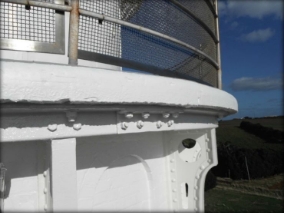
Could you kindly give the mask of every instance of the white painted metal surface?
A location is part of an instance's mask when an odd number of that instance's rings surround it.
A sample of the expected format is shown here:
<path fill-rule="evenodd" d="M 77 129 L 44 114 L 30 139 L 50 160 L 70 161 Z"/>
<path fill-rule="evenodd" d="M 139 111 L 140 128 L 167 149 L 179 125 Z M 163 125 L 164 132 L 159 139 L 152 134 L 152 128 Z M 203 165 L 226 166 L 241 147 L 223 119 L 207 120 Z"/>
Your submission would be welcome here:
<path fill-rule="evenodd" d="M 125 73 L 108 70 L 48 64 L 31 63 L 12 61 L 2 61 L 1 72 L 2 81 L 1 90 L 2 113 L 1 120 L 1 149 L 4 154 L 1 158 L 7 167 L 7 189 L 5 193 L 5 211 L 27 210 L 32 212 L 43 211 L 76 210 L 80 211 L 125 210 L 140 211 L 195 211 L 200 212 L 204 211 L 204 185 L 206 174 L 211 167 L 217 164 L 215 130 L 218 118 L 237 111 L 237 101 L 224 91 L 189 81 L 132 73 Z M 185 149 L 181 141 L 188 138 L 196 140 L 196 145 L 191 149 Z"/>
<path fill-rule="evenodd" d="M 76 160 L 76 138 L 69 138 L 65 139 L 53 140 L 51 142 L 51 169 L 52 177 L 51 175 L 52 185 L 51 189 L 52 191 L 52 210 L 56 212 L 65 211 L 77 211 L 77 189 Z"/>
<path fill-rule="evenodd" d="M 225 114 L 237 112 L 237 103 L 235 98 L 229 94 L 221 90 L 200 84 L 195 82 L 151 75 L 146 75 L 135 73 L 125 73 L 115 72 L 111 70 L 89 68 L 85 67 L 74 67 L 61 65 L 38 63 L 30 63 L 11 61 L 1 61 L 1 71 L 2 83 L 1 87 L 2 91 L 1 96 L 2 101 L 20 102 L 25 101 L 31 103 L 60 103 L 68 101 L 71 103 L 98 104 L 113 104 L 117 103 L 132 104 L 145 104 L 156 105 L 177 106 L 187 108 L 194 108 L 214 110 L 218 110 Z"/>

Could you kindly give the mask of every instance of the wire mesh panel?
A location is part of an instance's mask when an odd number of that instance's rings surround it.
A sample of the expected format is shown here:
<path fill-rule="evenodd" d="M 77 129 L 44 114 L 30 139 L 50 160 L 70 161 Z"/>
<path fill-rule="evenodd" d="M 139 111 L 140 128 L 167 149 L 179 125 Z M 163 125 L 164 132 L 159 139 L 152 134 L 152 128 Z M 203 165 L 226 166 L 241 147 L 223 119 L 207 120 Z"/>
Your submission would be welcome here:
<path fill-rule="evenodd" d="M 103 22 L 100 20 L 89 17 L 80 16 L 79 23 L 79 33 L 78 48 L 85 51 L 94 52 L 106 55 L 117 57 L 121 57 L 121 45 L 120 26 L 116 24 L 108 22 Z M 120 12 L 119 1 L 113 1 L 105 0 L 95 1 L 81 0 L 80 3 L 80 8 L 91 11 L 103 14 L 119 19 L 120 17 Z"/>
<path fill-rule="evenodd" d="M 183 78 L 187 76 L 191 78 L 200 80 L 215 87 L 217 86 L 217 67 L 213 66 L 204 56 L 179 44 L 149 33 L 120 24 L 94 18 L 81 16 L 80 18 L 79 37 L 79 57 L 84 58 L 86 52 L 90 52 L 89 60 L 93 54 L 93 60 L 98 60 L 97 54 L 114 57 L 116 57 L 108 62 L 117 65 L 126 64 L 126 67 L 133 68 L 133 64 L 143 64 L 144 70 L 152 72 L 147 70 L 147 66 L 156 68 L 162 72 L 158 74 L 167 76 L 170 73 L 180 74 Z M 102 0 L 96 1 L 80 0 L 80 8 L 86 10 L 138 25 L 165 35 L 190 45 L 217 61 L 217 44 L 212 35 L 185 10 L 187 10 L 203 22 L 213 34 L 216 34 L 215 18 L 213 12 L 209 7 L 212 2 L 205 2 L 208 0 L 180 0 L 176 1 L 184 8 L 179 7 L 174 1 L 168 0 Z M 118 63 L 121 61 L 125 61 L 130 63 Z M 83 50 L 85 54 L 80 54 Z"/>
<path fill-rule="evenodd" d="M 54 10 L 49 9 L 22 5 L 4 2 L 1 2 L 1 24 L 0 28 L 1 32 L 1 38 L 19 39 L 26 40 L 45 42 L 55 42 L 55 14 Z"/>
<path fill-rule="evenodd" d="M 64 53 L 64 19 L 62 19 L 63 13 L 59 14 L 59 13 L 52 9 L 45 8 L 13 3 L 7 2 L 0 2 L 0 11 L 1 23 L 0 28 L 1 48 L 4 49 L 20 50 L 44 52 L 60 53 Z M 63 3 L 63 0 L 37 0 L 37 1 L 49 3 Z"/>

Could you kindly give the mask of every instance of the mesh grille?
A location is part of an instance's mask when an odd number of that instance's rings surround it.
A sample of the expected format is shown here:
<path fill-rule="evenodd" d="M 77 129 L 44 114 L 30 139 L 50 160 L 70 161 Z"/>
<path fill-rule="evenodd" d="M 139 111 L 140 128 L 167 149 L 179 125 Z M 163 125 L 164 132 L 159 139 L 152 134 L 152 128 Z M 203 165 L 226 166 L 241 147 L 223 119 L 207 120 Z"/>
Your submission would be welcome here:
<path fill-rule="evenodd" d="M 50 9 L 28 6 L 16 4 L 11 3 L 1 2 L 0 8 L 1 14 L 1 23 L 0 28 L 1 34 L 1 38 L 14 39 L 29 40 L 34 41 L 51 43 L 55 42 L 55 11 Z M 45 2 L 53 3 L 53 0 L 45 0 Z"/>
<path fill-rule="evenodd" d="M 214 34 L 216 33 L 215 24 L 215 20 L 214 15 L 211 11 L 209 7 L 205 1 L 201 0 L 178 0 L 179 3 L 184 6 L 187 10 L 191 11 L 194 15 L 203 21 L 210 29 Z"/>
<path fill-rule="evenodd" d="M 120 26 L 113 23 L 105 22 L 101 25 L 98 20 L 88 17 L 81 16 L 79 23 L 79 30 L 80 38 L 78 42 L 79 49 L 85 51 L 94 52 L 106 55 L 117 57 L 121 57 L 121 47 Z M 94 42 L 98 40 L 100 42 Z"/>
<path fill-rule="evenodd" d="M 79 49 L 87 51 L 120 58 L 139 63 L 182 74 L 199 79 L 214 86 L 217 86 L 217 70 L 202 57 L 179 45 L 162 38 L 127 27 L 105 21 L 100 21 L 96 19 L 88 17 L 80 16 L 79 39 Z M 178 7 L 167 0 L 104 0 L 96 1 L 80 0 L 80 8 L 102 14 L 148 28 L 177 39 L 201 50 L 215 60 L 217 60 L 217 53 L 216 44 L 211 36 L 197 23 L 187 14 Z M 200 19 L 215 33 L 215 20 L 213 14 L 205 0 L 178 0 L 179 3 L 189 10 Z"/>

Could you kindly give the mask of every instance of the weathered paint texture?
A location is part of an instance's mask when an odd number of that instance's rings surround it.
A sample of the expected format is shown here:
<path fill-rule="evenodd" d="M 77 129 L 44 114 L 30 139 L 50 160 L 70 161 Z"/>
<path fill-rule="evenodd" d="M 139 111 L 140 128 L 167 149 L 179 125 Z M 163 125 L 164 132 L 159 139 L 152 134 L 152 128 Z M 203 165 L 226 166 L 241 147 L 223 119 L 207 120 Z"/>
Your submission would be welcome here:
<path fill-rule="evenodd" d="M 96 69 L 84 67 L 73 67 L 61 65 L 3 61 L 1 64 L 1 75 L 2 79 L 1 92 L 1 101 L 21 102 L 22 101 L 34 103 L 60 103 L 68 101 L 71 103 L 84 103 L 101 104 L 106 103 L 113 104 L 113 103 L 136 104 L 171 105 L 169 106 L 195 107 L 220 110 L 229 113 L 233 113 L 237 111 L 237 103 L 235 98 L 229 94 L 223 91 L 191 81 L 134 73 L 125 73 L 101 69 Z M 24 71 L 29 69 L 29 72 Z"/>

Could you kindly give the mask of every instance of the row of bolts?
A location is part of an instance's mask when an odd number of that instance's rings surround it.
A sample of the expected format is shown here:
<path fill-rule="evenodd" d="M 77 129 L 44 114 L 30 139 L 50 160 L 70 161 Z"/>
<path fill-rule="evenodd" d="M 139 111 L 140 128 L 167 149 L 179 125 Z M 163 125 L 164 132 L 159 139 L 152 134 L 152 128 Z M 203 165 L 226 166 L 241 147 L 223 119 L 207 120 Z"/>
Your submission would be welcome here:
<path fill-rule="evenodd" d="M 75 121 L 77 114 L 76 112 L 67 112 L 66 115 L 68 119 L 69 122 L 74 122 L 76 122 Z M 48 129 L 53 132 L 57 130 L 57 124 L 50 124 L 49 126 L 48 124 Z M 72 127 L 76 130 L 80 130 L 82 126 L 81 123 L 74 123 Z M 144 122 L 141 120 L 140 119 L 137 123 L 137 128 L 141 129 L 144 125 Z M 121 124 L 121 128 L 125 131 L 128 127 L 128 123 L 126 122 L 122 122 Z M 150 113 L 142 113 L 142 117 L 147 120 L 150 115 Z M 132 113 L 128 113 L 124 115 L 126 116 L 125 117 L 129 119 L 133 118 L 133 114 Z M 161 128 L 163 124 L 161 121 L 157 121 L 157 125 L 156 123 L 157 128 Z M 174 121 L 172 120 L 167 121 L 168 127 L 172 126 L 174 123 Z M 170 113 L 163 113 L 163 117 L 165 118 L 169 118 L 170 117 Z M 174 113 L 172 114 L 174 118 L 177 118 L 179 114 L 178 113 Z"/>

